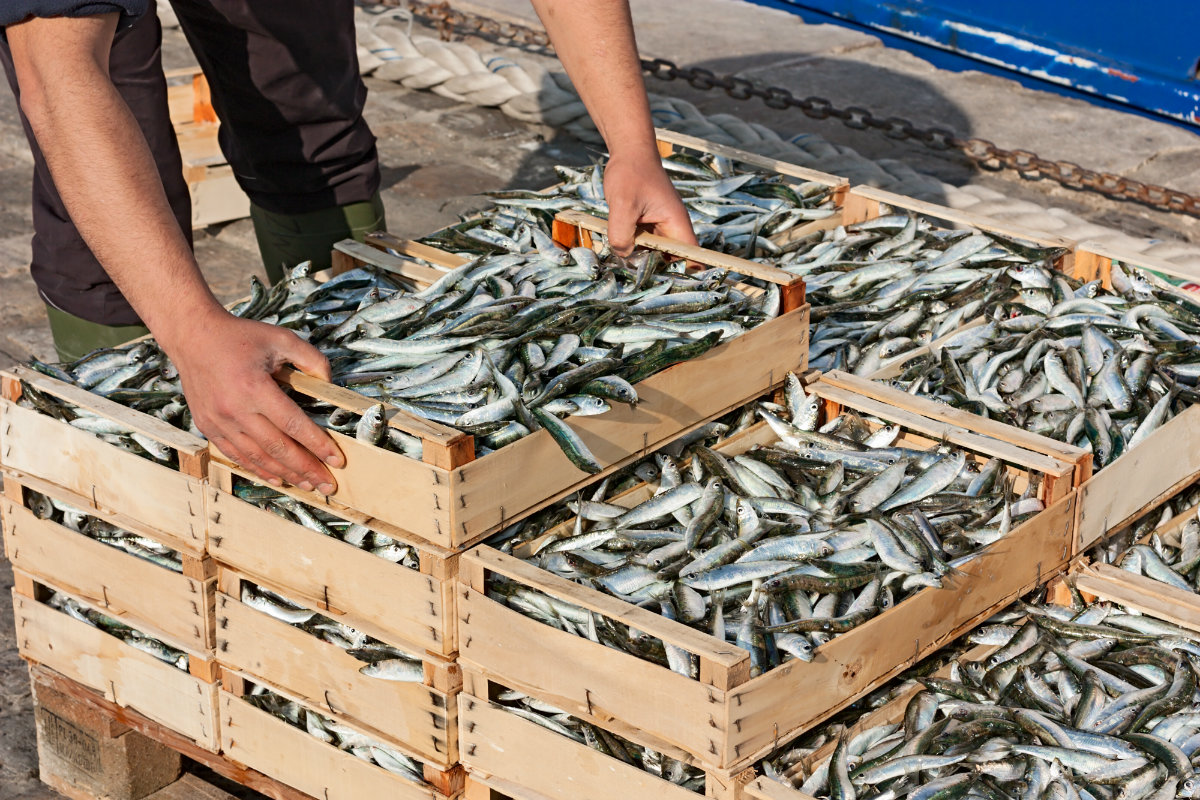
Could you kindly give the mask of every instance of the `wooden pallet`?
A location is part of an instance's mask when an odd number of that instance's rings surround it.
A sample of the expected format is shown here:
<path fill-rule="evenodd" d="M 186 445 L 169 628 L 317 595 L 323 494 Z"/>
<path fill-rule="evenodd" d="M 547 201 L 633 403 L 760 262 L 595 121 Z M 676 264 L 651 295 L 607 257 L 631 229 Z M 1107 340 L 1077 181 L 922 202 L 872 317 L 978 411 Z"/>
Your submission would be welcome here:
<path fill-rule="evenodd" d="M 748 653 L 707 634 L 551 574 L 523 560 L 480 546 L 460 559 L 460 659 L 464 667 L 541 698 L 598 725 L 618 720 L 688 753 L 706 765 L 732 772 L 747 766 L 870 691 L 1060 570 L 1075 550 L 1073 477 L 1078 465 L 1028 450 L 818 381 L 810 386 L 824 401 L 826 418 L 848 407 L 903 425 L 902 444 L 926 449 L 946 440 L 980 457 L 998 457 L 1007 462 L 1019 492 L 1036 475 L 1047 510 L 1019 526 L 964 567 L 960 577 L 939 590 L 926 589 L 866 623 L 820 647 L 813 663 L 790 662 L 751 679 Z M 699 656 L 700 680 L 691 680 L 665 668 L 537 622 L 486 596 L 487 575 L 495 574 L 629 625 Z M 716 449 L 732 456 L 775 437 L 762 423 L 719 445 Z M 630 507 L 650 495 L 644 484 L 611 501 Z"/>
<path fill-rule="evenodd" d="M 218 141 L 219 122 L 213 109 L 207 80 L 198 66 L 168 71 L 168 104 L 182 159 L 184 177 L 187 182 L 192 206 L 192 225 L 196 228 L 243 218 L 249 216 L 250 202 L 235 178 L 232 167 L 227 163 Z"/>
<path fill-rule="evenodd" d="M 114 704 L 131 709 L 187 738 L 195 747 L 215 752 L 219 747 L 217 716 L 217 675 L 214 661 L 189 654 L 189 669 L 185 672 L 129 645 L 120 639 L 50 607 L 45 602 L 51 590 L 67 594 L 84 606 L 101 613 L 106 611 L 69 592 L 14 569 L 13 599 L 19 654 L 26 660 L 54 671 L 96 692 Z"/>
<path fill-rule="evenodd" d="M 205 552 L 204 485 L 208 461 L 207 443 L 158 419 L 120 405 L 77 386 L 58 381 L 26 367 L 17 367 L 0 373 L 4 397 L 0 398 L 0 464 L 21 482 L 40 491 L 35 479 L 71 492 L 82 510 L 118 515 L 134 530 L 188 555 L 203 557 Z M 24 391 L 23 383 L 104 417 L 110 418 L 176 451 L 179 467 L 174 469 L 120 449 L 87 432 L 17 404 Z"/>
<path fill-rule="evenodd" d="M 516 715 L 488 699 L 494 691 L 506 688 L 474 670 L 465 670 L 464 690 L 459 699 L 463 763 L 476 782 L 486 787 L 488 781 L 509 790 L 504 793 L 518 800 L 603 800 L 614 797 L 661 798 L 665 800 L 687 800 L 696 794 Z M 755 777 L 752 769 L 733 774 L 707 768 L 704 796 L 726 800 L 742 800 L 744 785 Z M 704 769 L 691 755 L 643 733 L 613 721 L 602 727 L 631 741 Z M 538 698 L 553 703 L 550 698 Z"/>
<path fill-rule="evenodd" d="M 331 800 L 361 800 L 365 798 L 396 798 L 400 800 L 440 800 L 459 796 L 463 790 L 464 774 L 460 765 L 442 769 L 425 763 L 423 784 L 390 772 L 330 745 L 242 700 L 243 694 L 254 681 L 254 677 L 222 668 L 222 687 L 219 693 L 222 753 L 228 759 L 265 775 L 306 796 Z M 312 703 L 285 692 L 277 692 L 308 709 L 330 717 L 328 707 L 320 703 Z M 376 732 L 343 720 L 343 724 L 373 738 Z"/>
<path fill-rule="evenodd" d="M 207 507 L 210 550 L 216 560 L 241 574 L 279 587 L 284 594 L 374 637 L 444 658 L 452 658 L 457 650 L 454 580 L 457 570 L 457 554 L 313 493 L 285 487 L 278 490 L 296 499 L 414 547 L 419 555 L 419 569 L 391 563 L 355 546 L 321 534 L 238 498 L 233 492 L 234 482 L 254 480 L 252 474 L 215 462 L 211 465 Z"/>
<path fill-rule="evenodd" d="M 547 432 L 539 431 L 488 455 L 476 458 L 472 436 L 390 407 L 388 424 L 423 440 L 423 459 L 419 461 L 331 432 L 346 458 L 346 467 L 336 473 L 338 487 L 331 501 L 398 527 L 416 537 L 449 549 L 461 549 L 634 461 L 649 452 L 781 385 L 786 372 L 806 367 L 809 307 L 804 301 L 803 281 L 791 274 L 755 263 L 642 233 L 637 243 L 702 265 L 719 266 L 781 284 L 784 313 L 692 361 L 675 365 L 640 382 L 636 387 L 641 401 L 635 409 L 620 406 L 603 415 L 572 418 L 570 424 L 605 468 L 599 475 L 589 475 L 573 466 Z M 360 413 L 377 401 L 290 370 L 276 376 L 294 391 Z M 586 241 L 606 223 L 583 215 L 561 215 L 559 234 Z M 363 248 L 351 248 L 364 262 L 371 257 L 385 269 L 438 271 L 382 252 L 372 255 Z M 357 263 L 339 247 L 341 267 Z M 232 465 L 214 446 L 213 459 Z M 383 245 L 384 238 L 373 236 L 370 242 Z"/>
<path fill-rule="evenodd" d="M 200 659 L 211 659 L 215 638 L 216 562 L 183 553 L 181 574 L 95 540 L 51 520 L 38 518 L 25 504 L 26 488 L 17 476 L 4 475 L 4 496 L 0 498 L 7 555 L 13 566 L 37 580 L 54 584 L 102 609 L 109 616 L 128 621 L 130 625 Z M 40 485 L 43 494 L 74 505 L 79 498 L 54 486 Z M 96 512 L 96 516 L 121 528 L 121 516 Z"/>
<path fill-rule="evenodd" d="M 218 633 L 216 656 L 222 667 L 244 674 L 248 679 L 301 702 L 326 715 L 345 722 L 423 762 L 446 769 L 458 762 L 457 695 L 462 684 L 458 664 L 425 656 L 425 679 L 423 683 L 387 681 L 362 675 L 359 670 L 366 665 L 343 650 L 240 602 L 241 586 L 247 578 L 221 566 L 216 610 Z M 283 588 L 263 582 L 263 587 L 287 595 Z"/>

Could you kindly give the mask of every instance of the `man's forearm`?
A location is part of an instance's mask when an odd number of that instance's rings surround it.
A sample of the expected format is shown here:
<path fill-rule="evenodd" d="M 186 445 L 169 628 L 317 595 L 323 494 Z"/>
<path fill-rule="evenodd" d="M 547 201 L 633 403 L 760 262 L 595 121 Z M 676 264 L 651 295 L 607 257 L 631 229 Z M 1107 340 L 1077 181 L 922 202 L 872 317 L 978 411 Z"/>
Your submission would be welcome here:
<path fill-rule="evenodd" d="M 655 139 L 627 0 L 531 0 L 551 38 L 559 59 L 566 68 L 612 154 L 631 152 L 645 154 L 654 148 Z"/>
<path fill-rule="evenodd" d="M 79 42 L 61 42 L 62 27 L 52 28 L 58 20 L 32 20 L 10 28 L 8 32 L 25 111 L 70 217 L 95 255 L 144 321 L 170 350 L 200 314 L 219 310 L 171 210 L 152 155 L 137 122 L 107 75 L 107 44 L 97 53 L 96 41 L 112 40 L 102 27 L 116 24 L 107 15 L 74 21 L 86 28 L 66 35 L 79 37 Z M 56 47 L 75 47 L 73 59 L 48 59 L 43 48 L 52 42 Z"/>

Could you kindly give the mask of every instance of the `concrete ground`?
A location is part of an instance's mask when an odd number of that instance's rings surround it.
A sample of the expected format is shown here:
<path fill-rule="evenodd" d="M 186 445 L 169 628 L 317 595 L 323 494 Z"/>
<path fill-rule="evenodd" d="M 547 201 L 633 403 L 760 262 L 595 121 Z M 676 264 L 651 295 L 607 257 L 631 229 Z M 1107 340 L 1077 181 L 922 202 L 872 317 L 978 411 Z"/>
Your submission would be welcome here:
<path fill-rule="evenodd" d="M 1200 136 L 1175 126 L 1096 107 L 985 74 L 944 72 L 862 33 L 825 25 L 806 25 L 799 17 L 733 0 L 633 0 L 642 53 L 790 88 L 797 96 L 820 95 L 840 106 L 863 105 L 884 116 L 901 115 L 915 122 L 991 139 L 1003 147 L 1024 149 L 1188 191 L 1200 191 Z M 379 140 L 389 229 L 402 236 L 418 236 L 455 221 L 457 215 L 481 204 L 477 191 L 547 185 L 553 181 L 552 164 L 585 162 L 592 155 L 587 147 L 547 129 L 510 120 L 501 114 L 369 78 L 367 117 Z M 977 183 L 1038 204 L 1062 206 L 1090 220 L 1139 236 L 1200 242 L 1200 220 L 1159 212 L 1042 182 L 1023 182 L 1012 173 L 980 173 L 962 158 L 872 133 L 851 130 L 834 121 L 814 122 L 797 111 L 774 111 L 757 103 L 733 101 L 721 93 L 699 92 L 683 84 L 650 80 L 649 91 L 689 99 L 707 113 L 732 113 L 790 135 L 808 131 L 873 158 L 894 158 L 955 185 Z M 31 161 L 11 95 L 0 91 L 0 367 L 53 352 L 41 305 L 28 275 Z M 59 797 L 37 783 L 36 753 L 26 673 L 17 656 L 12 624 L 8 564 L 0 557 L 0 800 L 39 800 Z M 219 296 L 228 301 L 244 293 L 250 273 L 262 274 L 248 220 L 197 231 L 197 257 Z M 194 63 L 178 30 L 167 32 L 164 49 L 167 68 Z M 468 5 L 531 19 L 526 0 L 476 0 Z"/>

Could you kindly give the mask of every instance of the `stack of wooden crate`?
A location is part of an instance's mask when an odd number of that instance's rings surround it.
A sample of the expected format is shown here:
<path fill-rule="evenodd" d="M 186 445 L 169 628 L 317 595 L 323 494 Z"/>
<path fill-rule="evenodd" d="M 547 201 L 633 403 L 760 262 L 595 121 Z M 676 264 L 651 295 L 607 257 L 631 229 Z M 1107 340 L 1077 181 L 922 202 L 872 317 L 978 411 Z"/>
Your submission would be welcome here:
<path fill-rule="evenodd" d="M 689 795 L 688 791 L 510 713 L 494 700 L 510 689 L 705 772 L 704 795 L 732 800 L 791 796 L 754 779 L 753 763 L 880 685 L 1021 594 L 1058 574 L 1087 546 L 1200 477 L 1199 410 L 1181 415 L 1093 478 L 1088 452 L 840 372 L 807 377 L 827 419 L 845 409 L 898 424 L 904 445 L 927 450 L 947 441 L 980 459 L 1001 458 L 1018 488 L 1034 483 L 1046 509 L 988 548 L 941 589 L 927 589 L 826 644 L 812 663 L 789 662 L 752 678 L 748 653 L 714 637 L 562 579 L 478 542 L 781 385 L 786 374 L 806 367 L 809 317 L 802 280 L 760 264 L 643 235 L 638 243 L 680 258 L 780 284 L 783 314 L 695 359 L 639 382 L 640 405 L 570 422 L 605 469 L 596 476 L 576 470 L 545 431 L 478 457 L 471 436 L 388 408 L 388 424 L 423 441 L 420 461 L 332 433 L 348 462 L 331 497 L 284 487 L 285 497 L 413 548 L 416 567 L 396 564 L 252 504 L 256 479 L 207 444 L 164 423 L 26 368 L 5 373 L 0 418 L 5 545 L 17 572 L 15 601 L 21 654 L 78 701 L 232 778 L 278 798 L 509 797 L 528 800 Z M 663 133 L 660 150 L 712 154 L 831 188 L 839 212 L 783 234 L 790 239 L 898 209 L 1065 249 L 1057 268 L 1104 281 L 1115 254 L 1012 228 L 687 137 Z M 495 575 L 645 632 L 699 657 L 698 680 L 527 619 L 486 595 Z M 245 589 L 270 591 L 421 660 L 422 681 L 391 682 L 362 674 L 365 661 L 246 603 Z M 421 763 L 421 781 L 391 773 L 275 718 L 243 698 L 264 688 Z M 427 286 L 465 260 L 427 246 L 376 233 L 365 243 L 341 242 L 334 254 L 335 271 L 369 264 Z M 27 386 L 115 421 L 173 449 L 178 468 L 164 467 L 17 403 Z M 33 513 L 34 491 L 181 553 L 182 575 L 126 554 Z M 185 672 L 46 604 L 53 591 L 189 654 Z M 375 401 L 298 373 L 278 376 L 290 390 L 359 413 Z M 1149 610 L 1184 601 L 1094 566 L 1078 579 L 1139 597 Z M 605 222 L 580 213 L 562 213 L 554 235 L 565 246 L 593 245 Z M 718 447 L 733 456 L 773 436 L 761 423 Z M 632 506 L 650 490 L 639 485 L 613 502 Z"/>
<path fill-rule="evenodd" d="M 200 750 L 219 751 L 214 609 L 217 567 L 208 554 L 203 485 L 208 461 L 207 443 L 154 418 L 23 367 L 2 374 L 3 397 L 0 401 L 0 459 L 3 465 L 3 521 L 6 551 L 15 571 L 14 605 L 20 655 L 91 690 L 112 703 L 132 710 L 183 736 Z M 174 452 L 175 469 L 132 454 L 82 430 L 17 403 L 29 389 L 59 399 L 166 446 Z M 31 510 L 39 495 L 178 552 L 183 566 L 179 573 L 103 543 Z M 47 603 L 54 593 L 187 654 L 186 669 L 164 661 Z M 71 775 L 55 786 L 65 793 L 74 788 Z"/>

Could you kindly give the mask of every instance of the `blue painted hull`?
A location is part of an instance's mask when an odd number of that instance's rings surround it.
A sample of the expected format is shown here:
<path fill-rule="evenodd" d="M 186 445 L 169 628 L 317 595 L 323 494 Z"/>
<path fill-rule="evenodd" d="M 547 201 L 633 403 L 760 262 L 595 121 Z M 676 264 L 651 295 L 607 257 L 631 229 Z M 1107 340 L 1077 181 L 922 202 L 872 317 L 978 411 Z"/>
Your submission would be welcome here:
<path fill-rule="evenodd" d="M 753 2 L 798 13 L 813 22 L 832 21 L 860 27 L 884 38 L 887 45 L 903 47 L 933 61 L 937 66 L 958 69 L 979 69 L 981 64 L 1042 89 L 1055 87 L 1146 113 L 1168 117 L 1196 131 L 1200 125 L 1200 0 L 1179 0 L 1142 4 L 1121 0 L 1070 0 L 987 2 L 959 0 L 749 0 Z"/>

